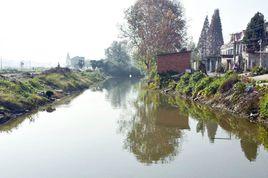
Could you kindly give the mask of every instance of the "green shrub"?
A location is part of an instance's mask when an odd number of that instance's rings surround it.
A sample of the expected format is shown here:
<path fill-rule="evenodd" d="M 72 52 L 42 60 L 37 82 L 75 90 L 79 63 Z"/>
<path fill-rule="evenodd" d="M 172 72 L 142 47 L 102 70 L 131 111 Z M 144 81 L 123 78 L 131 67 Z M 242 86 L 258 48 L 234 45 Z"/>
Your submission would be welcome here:
<path fill-rule="evenodd" d="M 233 89 L 236 94 L 244 93 L 244 92 L 246 88 L 246 87 L 245 83 L 241 82 L 237 82 L 234 86 Z"/>
<path fill-rule="evenodd" d="M 261 117 L 265 118 L 266 120 L 268 117 L 268 94 L 267 94 L 261 99 L 260 104 L 260 111 Z"/>
<path fill-rule="evenodd" d="M 186 87 L 189 83 L 189 82 L 191 75 L 188 73 L 186 73 L 182 76 L 181 77 L 176 87 L 177 92 L 178 91 L 182 91 L 184 87 Z"/>
<path fill-rule="evenodd" d="M 215 80 L 208 85 L 203 91 L 202 93 L 206 96 L 210 96 L 211 95 L 216 94 L 216 93 L 218 90 L 221 84 L 221 80 L 219 79 L 217 79 Z"/>
<path fill-rule="evenodd" d="M 191 96 L 192 95 L 193 87 L 189 85 L 190 86 L 186 86 L 186 87 L 182 89 L 182 93 L 188 96 Z"/>
<path fill-rule="evenodd" d="M 251 71 L 253 75 L 262 75 L 266 73 L 267 71 L 262 67 L 257 66 L 253 67 L 253 69 Z"/>
<path fill-rule="evenodd" d="M 173 89 L 177 88 L 176 87 L 176 82 L 173 80 L 168 83 L 168 88 Z"/>
<path fill-rule="evenodd" d="M 194 95 L 198 94 L 198 92 L 199 92 L 207 87 L 213 80 L 211 77 L 206 77 L 204 78 L 196 84 L 196 85 L 193 92 Z"/>
<path fill-rule="evenodd" d="M 45 87 L 42 86 L 41 82 L 38 78 L 34 78 L 34 79 L 28 81 L 29 85 L 30 85 L 37 90 L 41 90 Z"/>
<path fill-rule="evenodd" d="M 223 77 L 226 78 L 227 78 L 235 74 L 235 72 L 231 70 L 229 71 L 227 71 Z"/>
<path fill-rule="evenodd" d="M 201 72 L 195 72 L 195 73 L 191 75 L 189 83 L 190 82 L 191 83 L 195 83 L 199 81 L 205 77 L 205 75 Z"/>
<path fill-rule="evenodd" d="M 239 80 L 239 78 L 237 74 L 233 74 L 229 75 L 226 79 L 225 77 L 221 78 L 221 84 L 219 88 L 219 91 L 222 93 L 226 92 L 233 88 L 234 84 L 236 84 Z"/>

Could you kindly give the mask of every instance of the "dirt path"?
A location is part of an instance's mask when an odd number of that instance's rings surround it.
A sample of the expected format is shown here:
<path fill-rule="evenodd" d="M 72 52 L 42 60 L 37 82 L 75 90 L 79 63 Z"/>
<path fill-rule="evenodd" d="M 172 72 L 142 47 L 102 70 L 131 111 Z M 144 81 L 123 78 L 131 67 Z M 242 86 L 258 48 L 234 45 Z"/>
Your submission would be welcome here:
<path fill-rule="evenodd" d="M 254 80 L 259 81 L 266 81 L 264 80 L 268 81 L 268 74 L 264 74 L 266 75 L 263 75 L 252 77 Z M 268 82 L 267 81 L 267 83 L 268 83 Z"/>

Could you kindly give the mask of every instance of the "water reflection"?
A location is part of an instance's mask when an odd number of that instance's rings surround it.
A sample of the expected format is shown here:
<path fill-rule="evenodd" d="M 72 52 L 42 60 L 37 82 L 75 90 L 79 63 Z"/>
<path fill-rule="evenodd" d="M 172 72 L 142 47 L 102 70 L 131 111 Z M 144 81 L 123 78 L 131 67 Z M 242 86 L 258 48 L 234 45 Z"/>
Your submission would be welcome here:
<path fill-rule="evenodd" d="M 142 163 L 150 164 L 155 163 L 167 163 L 173 160 L 175 156 L 178 156 L 183 145 L 183 138 L 184 136 L 190 128 L 189 123 L 189 118 L 196 121 L 195 129 L 197 134 L 202 134 L 203 137 L 207 137 L 212 144 L 220 140 L 225 140 L 240 139 L 241 149 L 245 156 L 250 161 L 256 161 L 259 149 L 262 145 L 266 149 L 268 149 L 268 131 L 264 126 L 251 123 L 244 119 L 238 118 L 220 111 L 213 111 L 207 107 L 203 106 L 197 105 L 189 101 L 186 101 L 178 97 L 165 96 L 157 92 L 147 91 L 143 89 L 139 90 L 137 99 L 132 102 L 131 109 L 124 111 L 126 112 L 118 123 L 120 133 L 124 135 L 124 148 L 135 155 L 136 158 Z M 217 132 L 219 129 L 224 131 L 228 134 L 226 138 L 217 138 Z"/>
<path fill-rule="evenodd" d="M 33 112 L 17 118 L 11 120 L 5 123 L 0 125 L 0 133 L 10 133 L 19 128 L 22 123 L 26 121 L 31 121 L 29 122 L 34 123 L 37 118 L 38 120 L 39 114 L 37 114 L 41 111 L 45 111 L 49 113 L 56 111 L 56 107 L 69 104 L 72 100 L 78 96 L 79 95 L 78 93 L 70 96 L 66 97 L 63 99 L 49 105 L 42 107 L 38 110 L 33 111 Z"/>
<path fill-rule="evenodd" d="M 233 135 L 236 139 L 240 139 L 241 147 L 242 150 L 249 161 L 255 161 L 257 157 L 259 147 L 264 146 L 264 148 L 268 149 L 268 130 L 264 126 L 251 123 L 245 119 L 236 117 L 232 115 L 219 111 L 213 111 L 205 106 L 197 105 L 189 101 L 185 101 L 178 97 L 169 97 L 169 103 L 180 106 L 180 112 L 187 112 L 194 119 L 198 121 L 196 128 L 197 133 L 202 133 L 203 137 L 206 129 L 207 131 L 208 137 L 211 143 L 214 143 L 216 139 L 223 139 L 230 140 Z M 229 138 L 215 138 L 217 131 L 219 127 L 231 135 Z"/>
<path fill-rule="evenodd" d="M 133 153 L 140 162 L 148 164 L 155 163 L 166 163 L 173 160 L 176 155 L 178 155 L 180 149 L 181 139 L 183 135 L 181 130 L 189 129 L 188 117 L 185 115 L 181 115 L 178 109 L 167 105 L 166 104 L 168 102 L 161 99 L 166 99 L 152 92 L 144 91 L 139 97 L 137 101 L 133 102 L 133 112 L 130 117 L 126 119 L 127 114 L 129 116 L 128 110 L 123 117 L 119 122 L 119 127 L 120 133 L 125 135 L 124 145 L 124 149 L 125 149 Z"/>
<path fill-rule="evenodd" d="M 112 106 L 115 108 L 127 107 L 126 106 L 126 97 L 129 93 L 132 88 L 133 85 L 139 82 L 139 79 L 131 78 L 132 79 L 126 78 L 111 78 L 98 85 L 99 90 L 101 91 L 105 90 L 107 91 L 106 95 L 106 99 L 110 101 Z"/>
<path fill-rule="evenodd" d="M 182 154 L 182 147 L 187 144 L 184 140 L 188 134 L 192 134 L 196 138 L 201 135 L 203 137 L 208 139 L 211 145 L 215 145 L 222 139 L 226 139 L 226 144 L 230 140 L 236 140 L 241 147 L 241 152 L 248 161 L 258 161 L 258 151 L 263 147 L 268 151 L 268 130 L 264 126 L 251 123 L 244 119 L 238 118 L 220 111 L 214 111 L 202 105 L 197 105 L 189 101 L 184 100 L 178 97 L 167 96 L 158 92 L 154 92 L 142 89 L 141 85 L 138 80 L 131 80 L 113 79 L 105 82 L 99 86 L 99 89 L 104 91 L 103 94 L 113 107 L 121 109 L 123 113 L 118 121 L 118 131 L 123 137 L 123 148 L 135 156 L 138 161 L 145 164 L 170 163 Z M 34 117 L 25 117 L 14 120 L 0 126 L 0 132 L 8 133 L 18 128 L 24 120 L 29 119 L 32 123 L 38 118 L 38 114 L 35 114 Z M 70 102 L 74 96 L 64 100 L 57 104 L 65 104 Z M 228 135 L 222 138 L 218 135 L 223 131 Z M 200 144 L 209 144 L 203 142 Z M 83 103 L 87 106 L 88 103 Z M 59 112 L 56 109 L 55 113 Z"/>

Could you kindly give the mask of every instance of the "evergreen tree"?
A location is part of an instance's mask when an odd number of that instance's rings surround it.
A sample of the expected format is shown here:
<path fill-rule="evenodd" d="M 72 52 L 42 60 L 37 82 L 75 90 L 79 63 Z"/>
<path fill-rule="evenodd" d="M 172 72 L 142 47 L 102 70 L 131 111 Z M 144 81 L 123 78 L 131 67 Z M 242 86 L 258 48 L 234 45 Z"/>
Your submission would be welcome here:
<path fill-rule="evenodd" d="M 253 53 L 257 51 L 260 51 L 260 47 L 259 42 L 260 40 L 265 41 L 265 22 L 264 15 L 259 12 L 257 12 L 251 20 L 247 27 L 245 34 L 244 41 L 246 43 L 247 47 L 247 51 Z"/>
<path fill-rule="evenodd" d="M 201 34 L 199 40 L 197 48 L 198 48 L 201 60 L 204 60 L 208 55 L 208 49 L 209 45 L 208 41 L 209 27 L 209 23 L 208 16 L 206 16 Z"/>
<path fill-rule="evenodd" d="M 220 51 L 221 47 L 224 43 L 222 31 L 221 19 L 220 18 L 219 9 L 216 9 L 213 14 L 210 26 L 208 38 L 209 40 L 209 55 L 212 56 L 216 57 L 220 56 Z"/>

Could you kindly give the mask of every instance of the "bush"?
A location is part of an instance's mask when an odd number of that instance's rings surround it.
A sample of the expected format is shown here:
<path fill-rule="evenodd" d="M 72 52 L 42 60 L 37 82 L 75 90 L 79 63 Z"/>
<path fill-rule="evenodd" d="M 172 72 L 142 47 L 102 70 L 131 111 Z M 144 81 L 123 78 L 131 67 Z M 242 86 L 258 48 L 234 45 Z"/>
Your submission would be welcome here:
<path fill-rule="evenodd" d="M 195 83 L 199 81 L 205 77 L 205 75 L 201 72 L 195 72 L 195 73 L 191 75 L 189 83 L 190 82 L 191 83 Z"/>
<path fill-rule="evenodd" d="M 246 88 L 246 87 L 245 83 L 241 82 L 237 82 L 234 86 L 233 89 L 236 94 L 244 93 L 244 92 Z"/>
<path fill-rule="evenodd" d="M 251 70 L 253 71 L 251 71 L 254 76 L 258 75 L 262 75 L 266 73 L 267 72 L 264 68 L 257 66 L 256 66 Z"/>
<path fill-rule="evenodd" d="M 224 76 L 224 78 L 227 78 L 235 74 L 235 72 L 231 70 L 230 70 L 226 72 Z"/>
<path fill-rule="evenodd" d="M 268 117 L 268 94 L 267 94 L 261 99 L 260 104 L 260 113 L 261 117 L 265 118 L 266 120 Z"/>
<path fill-rule="evenodd" d="M 231 74 L 233 75 L 229 75 L 225 80 L 225 76 L 224 78 L 222 78 L 221 84 L 219 88 L 219 91 L 222 93 L 226 92 L 233 88 L 234 84 L 236 84 L 239 80 L 238 75 L 236 74 Z"/>
<path fill-rule="evenodd" d="M 172 90 L 176 88 L 176 82 L 173 80 L 168 83 L 168 88 L 172 89 Z"/>
<path fill-rule="evenodd" d="M 182 91 L 184 87 L 186 87 L 189 83 L 189 82 L 191 75 L 188 73 L 186 73 L 182 76 L 181 77 L 176 87 L 177 92 L 178 91 Z"/>
<path fill-rule="evenodd" d="M 188 96 L 191 96 L 192 95 L 193 87 L 189 85 L 190 86 L 188 86 L 184 88 L 183 87 L 182 93 Z"/>
<path fill-rule="evenodd" d="M 199 94 L 197 93 L 204 89 L 211 83 L 213 79 L 210 77 L 206 77 L 204 78 L 199 82 L 197 83 L 193 92 L 193 95 Z"/>
<path fill-rule="evenodd" d="M 205 96 L 209 96 L 215 94 L 216 94 L 216 93 L 218 90 L 221 84 L 221 83 L 220 79 L 217 79 L 215 80 L 208 85 L 203 91 L 203 93 Z"/>

